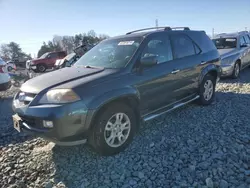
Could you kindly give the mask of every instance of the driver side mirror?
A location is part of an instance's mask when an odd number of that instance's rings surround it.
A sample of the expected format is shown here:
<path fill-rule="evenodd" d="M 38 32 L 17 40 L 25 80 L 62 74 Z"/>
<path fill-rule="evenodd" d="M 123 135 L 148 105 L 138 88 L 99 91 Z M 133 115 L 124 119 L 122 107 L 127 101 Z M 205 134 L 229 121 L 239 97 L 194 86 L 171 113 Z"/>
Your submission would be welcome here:
<path fill-rule="evenodd" d="M 150 67 L 156 65 L 158 61 L 157 58 L 157 56 L 149 56 L 145 57 L 142 57 L 140 60 L 140 64 L 144 67 Z"/>
<path fill-rule="evenodd" d="M 250 46 L 248 45 L 250 44 L 245 43 L 240 46 L 241 48 L 246 47 Z"/>

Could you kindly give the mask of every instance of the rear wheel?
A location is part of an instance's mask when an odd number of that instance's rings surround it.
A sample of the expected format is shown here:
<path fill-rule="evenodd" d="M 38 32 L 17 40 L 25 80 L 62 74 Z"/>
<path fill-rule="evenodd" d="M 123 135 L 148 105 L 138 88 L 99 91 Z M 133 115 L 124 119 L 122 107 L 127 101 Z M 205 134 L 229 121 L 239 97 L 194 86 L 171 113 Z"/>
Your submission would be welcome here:
<path fill-rule="evenodd" d="M 208 74 L 204 77 L 199 89 L 199 96 L 200 96 L 198 100 L 201 105 L 208 105 L 212 103 L 214 99 L 215 95 L 216 78 L 216 77 L 209 74 Z"/>
<path fill-rule="evenodd" d="M 39 65 L 37 66 L 38 72 L 45 72 L 46 70 L 46 69 L 45 65 Z"/>
<path fill-rule="evenodd" d="M 240 73 L 240 63 L 238 62 L 236 62 L 234 66 L 234 69 L 231 77 L 234 79 L 238 78 Z"/>
<path fill-rule="evenodd" d="M 90 143 L 96 152 L 102 155 L 113 155 L 118 153 L 124 151 L 131 142 L 135 133 L 136 127 L 136 118 L 134 113 L 132 109 L 126 105 L 121 103 L 116 103 L 109 106 L 98 115 L 91 133 L 91 138 L 89 139 Z"/>

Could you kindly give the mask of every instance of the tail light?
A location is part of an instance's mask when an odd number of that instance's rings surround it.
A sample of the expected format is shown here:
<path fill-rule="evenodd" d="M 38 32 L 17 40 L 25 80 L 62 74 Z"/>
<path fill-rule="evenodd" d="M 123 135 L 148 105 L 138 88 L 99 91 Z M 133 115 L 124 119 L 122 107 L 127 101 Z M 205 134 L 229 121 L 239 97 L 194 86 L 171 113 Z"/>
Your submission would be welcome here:
<path fill-rule="evenodd" d="M 5 65 L 0 65 L 0 73 L 5 73 Z"/>

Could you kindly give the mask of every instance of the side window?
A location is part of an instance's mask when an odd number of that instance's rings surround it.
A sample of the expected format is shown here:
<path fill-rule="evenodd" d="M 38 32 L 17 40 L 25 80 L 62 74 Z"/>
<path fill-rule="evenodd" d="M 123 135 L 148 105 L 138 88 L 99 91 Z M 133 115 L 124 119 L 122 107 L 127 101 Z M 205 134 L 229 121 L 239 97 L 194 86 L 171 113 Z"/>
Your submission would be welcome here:
<path fill-rule="evenodd" d="M 59 52 L 58 56 L 61 57 L 65 57 L 66 54 L 63 52 Z"/>
<path fill-rule="evenodd" d="M 244 39 L 242 35 L 240 38 L 240 45 L 242 45 L 246 43 L 245 39 Z"/>
<path fill-rule="evenodd" d="M 47 58 L 57 58 L 57 53 L 52 53 L 48 55 Z"/>
<path fill-rule="evenodd" d="M 174 56 L 176 59 L 185 57 L 194 55 L 195 53 L 196 55 L 195 46 L 193 42 L 190 38 L 185 35 L 173 35 L 171 38 L 173 47 L 174 55 Z M 196 48 L 198 48 L 197 46 Z"/>
<path fill-rule="evenodd" d="M 168 37 L 166 36 L 160 36 L 156 37 L 153 37 L 153 38 L 149 40 L 144 49 L 142 53 L 141 58 L 143 57 L 152 56 L 157 56 L 158 60 L 158 64 L 161 63 L 167 62 L 168 61 L 173 60 L 173 58 L 170 41 Z"/>
<path fill-rule="evenodd" d="M 250 40 L 247 34 L 245 37 L 244 35 L 245 40 L 247 44 L 250 44 Z"/>

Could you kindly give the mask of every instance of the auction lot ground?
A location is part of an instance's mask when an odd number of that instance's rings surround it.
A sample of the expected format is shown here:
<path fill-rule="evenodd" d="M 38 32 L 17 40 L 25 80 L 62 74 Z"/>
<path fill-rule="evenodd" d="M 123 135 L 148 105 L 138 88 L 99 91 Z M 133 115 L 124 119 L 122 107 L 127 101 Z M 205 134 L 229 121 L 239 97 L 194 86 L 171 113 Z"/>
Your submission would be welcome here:
<path fill-rule="evenodd" d="M 128 149 L 124 152 L 118 155 L 110 157 L 101 157 L 92 152 L 87 146 L 82 145 L 71 147 L 60 147 L 39 138 L 35 138 L 19 133 L 14 130 L 11 117 L 11 97 L 18 89 L 13 87 L 10 91 L 0 94 L 0 138 L 0 187 L 70 187 L 110 187 L 114 188 L 137 187 L 234 187 L 248 188 L 250 184 L 250 69 L 245 69 L 238 80 L 224 79 L 217 85 L 216 101 L 211 105 L 204 108 L 193 103 L 145 124 Z"/>

